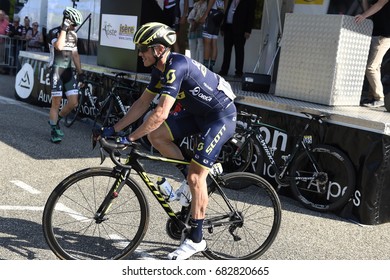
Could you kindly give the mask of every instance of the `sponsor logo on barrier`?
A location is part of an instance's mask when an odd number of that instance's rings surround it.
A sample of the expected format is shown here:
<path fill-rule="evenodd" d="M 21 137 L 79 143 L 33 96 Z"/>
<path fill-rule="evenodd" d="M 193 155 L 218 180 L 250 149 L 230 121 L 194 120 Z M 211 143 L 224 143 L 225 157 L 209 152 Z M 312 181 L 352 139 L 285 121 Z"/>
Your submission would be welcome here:
<path fill-rule="evenodd" d="M 34 71 L 32 67 L 29 63 L 25 63 L 17 74 L 16 76 L 15 83 L 15 90 L 18 96 L 22 99 L 26 99 L 31 95 L 34 85 Z"/>

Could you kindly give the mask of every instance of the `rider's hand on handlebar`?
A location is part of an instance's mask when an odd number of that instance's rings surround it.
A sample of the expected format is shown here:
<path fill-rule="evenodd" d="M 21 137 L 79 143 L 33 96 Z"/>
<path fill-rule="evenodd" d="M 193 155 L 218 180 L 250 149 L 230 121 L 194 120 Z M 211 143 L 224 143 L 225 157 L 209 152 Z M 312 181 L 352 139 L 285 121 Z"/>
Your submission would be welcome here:
<path fill-rule="evenodd" d="M 116 143 L 119 144 L 130 145 L 132 143 L 125 135 L 124 137 L 120 137 L 116 138 Z"/>
<path fill-rule="evenodd" d="M 84 82 L 86 78 L 86 75 L 83 73 L 79 73 L 77 76 L 77 80 L 80 85 L 83 86 L 84 86 Z"/>
<path fill-rule="evenodd" d="M 114 135 L 115 133 L 114 127 L 110 126 L 112 127 L 102 127 L 101 130 L 100 136 L 104 138 Z"/>

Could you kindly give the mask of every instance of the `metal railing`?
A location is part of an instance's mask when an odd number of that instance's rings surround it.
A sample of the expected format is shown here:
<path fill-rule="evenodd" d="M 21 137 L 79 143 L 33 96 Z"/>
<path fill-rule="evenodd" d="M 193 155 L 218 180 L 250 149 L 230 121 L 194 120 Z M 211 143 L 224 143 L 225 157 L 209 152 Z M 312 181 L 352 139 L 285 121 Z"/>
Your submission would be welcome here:
<path fill-rule="evenodd" d="M 23 51 L 26 50 L 27 41 L 24 39 L 18 39 L 14 38 L 4 35 L 0 35 L 0 67 L 4 69 L 4 68 L 8 68 L 10 70 L 14 72 L 18 66 L 18 59 L 19 51 Z"/>

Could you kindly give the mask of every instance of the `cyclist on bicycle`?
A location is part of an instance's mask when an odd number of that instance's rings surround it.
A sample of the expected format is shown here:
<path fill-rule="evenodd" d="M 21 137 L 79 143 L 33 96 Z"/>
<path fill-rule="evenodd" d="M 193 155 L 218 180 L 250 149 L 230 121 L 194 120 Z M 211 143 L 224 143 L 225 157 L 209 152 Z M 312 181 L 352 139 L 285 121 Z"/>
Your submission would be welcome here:
<path fill-rule="evenodd" d="M 60 119 L 64 117 L 76 107 L 78 103 L 78 93 L 77 82 L 74 76 L 71 64 L 73 60 L 78 76 L 78 80 L 82 80 L 82 72 L 80 58 L 77 47 L 77 35 L 74 28 L 82 23 L 82 16 L 79 11 L 68 6 L 63 12 L 63 19 L 61 25 L 49 31 L 49 36 L 50 60 L 49 64 L 51 68 L 50 76 L 51 88 L 51 94 L 52 98 L 49 116 L 49 123 L 51 127 L 51 141 L 54 143 L 60 143 L 64 135 L 58 124 Z M 59 114 L 61 104 L 63 93 L 67 96 L 67 102 Z"/>
<path fill-rule="evenodd" d="M 204 65 L 181 54 L 171 52 L 171 47 L 176 41 L 175 31 L 163 24 L 155 22 L 143 24 L 134 34 L 134 41 L 145 66 L 152 67 L 151 79 L 149 84 L 141 96 L 130 108 L 127 114 L 112 127 L 102 128 L 101 137 L 110 136 L 139 119 L 148 109 L 150 104 L 157 94 L 160 94 L 159 104 L 144 122 L 126 138 L 121 139 L 122 143 L 139 139 L 147 134 L 151 143 L 163 156 L 178 159 L 184 159 L 180 150 L 173 140 L 200 133 L 202 138 L 187 171 L 182 169 L 192 193 L 190 229 L 189 235 L 179 248 L 168 255 L 168 259 L 187 259 L 196 253 L 206 249 L 206 243 L 203 239 L 203 222 L 208 202 L 208 196 L 206 178 L 223 145 L 234 133 L 236 125 L 236 108 L 233 101 L 235 97 L 229 84 L 222 77 L 207 69 Z M 176 100 L 180 100 L 184 109 L 177 113 L 169 114 Z"/>

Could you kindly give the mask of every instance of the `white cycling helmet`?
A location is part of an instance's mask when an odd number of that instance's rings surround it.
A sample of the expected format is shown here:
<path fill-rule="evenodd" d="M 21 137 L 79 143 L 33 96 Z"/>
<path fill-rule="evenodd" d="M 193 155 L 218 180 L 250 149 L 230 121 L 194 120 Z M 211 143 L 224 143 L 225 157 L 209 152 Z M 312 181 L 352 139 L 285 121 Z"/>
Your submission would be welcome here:
<path fill-rule="evenodd" d="M 77 9 L 70 7 L 66 7 L 64 11 L 63 12 L 64 17 L 70 20 L 73 24 L 78 26 L 79 25 L 81 24 L 83 20 L 83 16 L 82 15 Z"/>

